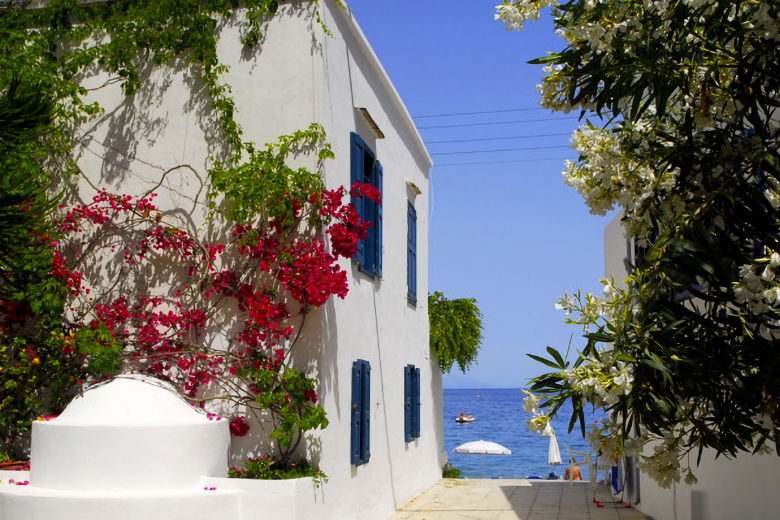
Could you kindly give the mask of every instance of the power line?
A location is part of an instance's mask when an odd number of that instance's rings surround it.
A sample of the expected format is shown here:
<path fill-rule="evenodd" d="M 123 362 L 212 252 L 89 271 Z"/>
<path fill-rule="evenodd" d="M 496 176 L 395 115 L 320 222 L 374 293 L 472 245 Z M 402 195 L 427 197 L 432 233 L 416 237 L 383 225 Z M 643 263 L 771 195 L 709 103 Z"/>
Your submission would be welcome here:
<path fill-rule="evenodd" d="M 542 158 L 534 158 L 510 160 L 488 161 L 484 161 L 464 162 L 436 164 L 434 165 L 434 169 L 443 167 L 454 166 L 479 165 L 500 164 L 522 163 L 529 162 L 557 161 L 561 161 L 561 157 L 546 157 Z"/>
<path fill-rule="evenodd" d="M 538 118 L 536 119 L 513 120 L 509 121 L 481 122 L 477 123 L 454 124 L 450 125 L 436 125 L 424 127 L 418 127 L 418 130 L 432 129 L 445 128 L 466 127 L 484 126 L 495 125 L 526 123 L 549 121 L 571 121 L 571 119 L 563 118 Z"/>
<path fill-rule="evenodd" d="M 535 138 L 547 137 L 570 136 L 571 132 L 566 132 L 562 133 L 541 134 L 533 135 L 514 136 L 506 137 L 494 137 L 482 138 L 460 139 L 453 140 L 431 141 L 425 141 L 426 144 L 436 144 L 459 143 L 482 141 L 509 140 L 518 139 L 516 140 Z"/>
<path fill-rule="evenodd" d="M 485 111 L 463 112 L 419 115 L 411 116 L 415 119 L 426 118 L 445 117 L 467 115 L 477 115 L 486 114 L 503 113 L 516 112 L 540 110 L 548 110 L 545 108 L 540 106 L 538 107 L 530 107 L 510 109 L 504 109 Z"/>
<path fill-rule="evenodd" d="M 462 151 L 431 153 L 432 156 L 451 155 L 482 153 L 502 152 L 517 151 L 529 151 L 541 149 L 551 149 L 570 148 L 570 145 L 553 145 L 551 146 L 529 147 L 510 148 L 498 149 L 482 150 Z"/>

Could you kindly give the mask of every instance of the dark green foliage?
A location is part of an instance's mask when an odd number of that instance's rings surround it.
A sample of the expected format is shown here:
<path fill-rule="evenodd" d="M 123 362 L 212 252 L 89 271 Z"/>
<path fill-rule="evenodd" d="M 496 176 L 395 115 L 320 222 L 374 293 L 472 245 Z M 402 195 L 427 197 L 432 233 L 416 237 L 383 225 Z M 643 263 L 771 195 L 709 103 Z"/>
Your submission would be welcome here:
<path fill-rule="evenodd" d="M 440 292 L 435 292 L 428 297 L 428 303 L 430 327 L 430 347 L 442 371 L 448 373 L 455 362 L 463 373 L 476 361 L 482 338 L 482 317 L 475 299 L 461 299 L 449 300 Z"/>
<path fill-rule="evenodd" d="M 57 200 L 47 193 L 47 175 L 40 165 L 43 158 L 38 151 L 40 138 L 50 121 L 53 105 L 39 85 L 24 83 L 14 77 L 7 88 L 0 93 L 0 298 L 17 302 L 29 301 L 38 314 L 61 310 L 61 300 L 56 297 L 58 291 L 47 281 L 53 255 L 48 246 L 53 234 L 53 229 L 48 217 Z M 32 298 L 34 292 L 39 298 Z"/>
<path fill-rule="evenodd" d="M 59 410 L 73 395 L 77 381 L 84 373 L 80 360 L 74 359 L 63 352 L 64 336 L 60 336 L 60 322 L 66 290 L 63 282 L 52 277 L 50 273 L 54 256 L 50 244 L 55 235 L 50 215 L 58 200 L 47 192 L 48 174 L 42 169 L 41 138 L 51 121 L 53 103 L 39 84 L 26 82 L 14 77 L 0 96 L 0 433 L 3 443 L 0 456 L 24 457 L 23 443 L 15 442 L 18 436 L 24 433 L 37 415 Z"/>
<path fill-rule="evenodd" d="M 780 50 L 776 38 L 780 6 L 777 2 L 671 2 L 668 9 L 654 9 L 646 2 L 604 2 L 589 10 L 584 1 L 572 1 L 558 7 L 556 25 L 562 29 L 612 23 L 609 17 L 620 9 L 642 25 L 646 35 L 641 42 L 631 42 L 632 31 L 624 32 L 602 50 L 594 50 L 581 41 L 535 62 L 558 65 L 568 89 L 562 95 L 561 104 L 594 110 L 619 137 L 621 152 L 658 172 L 678 171 L 673 187 L 657 188 L 653 196 L 623 204 L 630 217 L 651 222 L 653 244 L 634 267 L 626 301 L 631 311 L 612 317 L 598 332 L 589 334 L 583 356 L 597 356 L 597 348 L 609 349 L 634 366 L 634 390 L 610 408 L 629 430 L 642 428 L 661 436 L 687 424 L 682 440 L 686 450 L 699 451 L 707 446 L 727 456 L 758 449 L 768 440 L 780 447 L 780 400 L 780 311 L 769 288 L 777 283 L 774 273 L 754 283 L 757 300 L 737 294 L 751 263 L 759 279 L 766 264 L 754 266 L 757 259 L 780 251 L 780 214 L 767 195 L 780 187 L 780 127 L 778 121 L 780 78 Z M 562 371 L 535 378 L 533 391 L 575 396 Z M 650 126 L 652 133 L 635 131 L 638 123 Z M 765 31 L 753 29 L 764 24 L 772 28 Z"/>

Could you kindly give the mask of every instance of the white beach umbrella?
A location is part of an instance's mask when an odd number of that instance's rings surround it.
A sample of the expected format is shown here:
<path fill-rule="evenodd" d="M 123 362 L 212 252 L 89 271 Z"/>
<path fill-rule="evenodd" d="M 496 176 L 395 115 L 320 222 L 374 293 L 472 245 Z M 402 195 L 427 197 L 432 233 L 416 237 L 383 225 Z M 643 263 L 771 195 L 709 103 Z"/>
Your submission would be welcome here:
<path fill-rule="evenodd" d="M 555 432 L 550 423 L 548 422 L 541 434 L 550 438 L 548 449 L 548 455 L 547 459 L 549 464 L 553 465 L 553 473 L 556 464 L 562 464 L 562 459 Z"/>
<path fill-rule="evenodd" d="M 497 443 L 489 441 L 480 440 L 476 441 L 471 441 L 454 448 L 453 452 L 463 454 L 496 455 L 511 455 L 511 450 Z M 480 476 L 482 476 L 482 457 L 480 457 Z"/>
<path fill-rule="evenodd" d="M 507 448 L 497 443 L 483 440 L 474 441 L 468 442 L 457 447 L 453 451 L 456 453 L 468 454 L 495 455 L 509 455 L 513 452 Z"/>

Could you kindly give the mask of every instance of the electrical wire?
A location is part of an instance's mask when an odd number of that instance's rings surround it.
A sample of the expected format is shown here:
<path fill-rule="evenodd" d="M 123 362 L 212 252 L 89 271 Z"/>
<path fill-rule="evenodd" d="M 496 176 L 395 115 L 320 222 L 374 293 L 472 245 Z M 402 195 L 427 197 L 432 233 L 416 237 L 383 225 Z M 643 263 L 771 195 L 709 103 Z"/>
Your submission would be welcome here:
<path fill-rule="evenodd" d="M 552 145 L 550 146 L 524 147 L 512 148 L 496 149 L 482 150 L 460 151 L 447 152 L 431 153 L 432 156 L 452 155 L 456 155 L 480 153 L 505 152 L 516 151 L 531 151 L 541 149 L 551 149 L 570 148 L 570 145 Z"/>
<path fill-rule="evenodd" d="M 440 163 L 434 164 L 433 169 L 446 167 L 478 165 L 501 164 L 523 163 L 530 162 L 557 161 L 562 161 L 562 157 L 559 156 L 555 157 L 532 158 L 524 159 L 507 160 L 491 161 L 458 162 L 454 163 Z"/>
<path fill-rule="evenodd" d="M 427 118 L 446 117 L 466 115 L 475 115 L 488 114 L 503 113 L 516 112 L 540 110 L 549 110 L 544 107 L 539 106 L 537 107 L 529 107 L 509 109 L 503 109 L 484 111 L 464 112 L 460 112 L 436 114 L 417 115 L 411 116 L 415 119 Z"/>
<path fill-rule="evenodd" d="M 551 121 L 573 121 L 573 119 L 556 117 L 558 118 L 541 118 L 505 121 L 485 122 L 469 123 L 445 125 L 437 125 L 422 127 L 417 127 L 418 130 L 435 129 L 446 128 L 465 127 L 488 126 L 493 125 L 516 124 Z"/>
<path fill-rule="evenodd" d="M 532 135 L 496 137 L 460 139 L 435 141 L 425 141 L 426 144 L 436 144 L 459 143 L 484 141 L 507 140 L 519 140 L 535 138 L 549 137 L 570 136 L 572 132 L 565 132 L 561 133 L 542 134 Z"/>

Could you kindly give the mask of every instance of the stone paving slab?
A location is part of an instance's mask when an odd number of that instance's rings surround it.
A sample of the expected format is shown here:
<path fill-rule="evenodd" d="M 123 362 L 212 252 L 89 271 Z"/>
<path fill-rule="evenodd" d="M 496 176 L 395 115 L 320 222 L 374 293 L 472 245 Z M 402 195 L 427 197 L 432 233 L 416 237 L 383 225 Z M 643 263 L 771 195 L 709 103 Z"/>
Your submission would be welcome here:
<path fill-rule="evenodd" d="M 587 482 L 574 482 L 519 479 L 442 479 L 429 489 L 406 504 L 386 520 L 646 520 L 650 518 L 640 512 L 615 501 L 608 488 L 597 484 L 596 497 L 604 506 L 600 508 L 592 499 L 592 489 Z"/>

